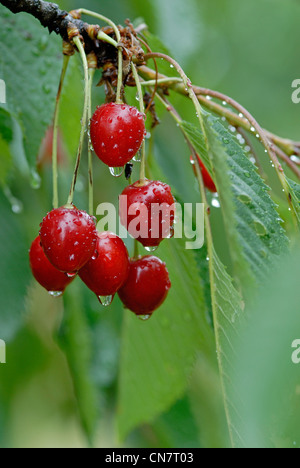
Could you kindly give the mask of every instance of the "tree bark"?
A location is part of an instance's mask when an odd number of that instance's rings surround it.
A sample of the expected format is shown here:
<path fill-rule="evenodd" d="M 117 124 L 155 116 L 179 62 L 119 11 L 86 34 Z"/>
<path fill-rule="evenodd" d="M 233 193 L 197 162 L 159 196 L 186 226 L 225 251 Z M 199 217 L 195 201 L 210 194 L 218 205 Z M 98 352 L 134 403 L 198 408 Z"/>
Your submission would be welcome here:
<path fill-rule="evenodd" d="M 42 26 L 48 29 L 50 33 L 54 32 L 59 35 L 65 40 L 68 40 L 68 30 L 72 24 L 77 28 L 84 39 L 88 39 L 87 30 L 88 24 L 80 20 L 73 18 L 67 11 L 61 10 L 57 4 L 48 2 L 41 0 L 0 0 L 1 4 L 9 9 L 13 13 L 27 12 L 39 20 Z"/>

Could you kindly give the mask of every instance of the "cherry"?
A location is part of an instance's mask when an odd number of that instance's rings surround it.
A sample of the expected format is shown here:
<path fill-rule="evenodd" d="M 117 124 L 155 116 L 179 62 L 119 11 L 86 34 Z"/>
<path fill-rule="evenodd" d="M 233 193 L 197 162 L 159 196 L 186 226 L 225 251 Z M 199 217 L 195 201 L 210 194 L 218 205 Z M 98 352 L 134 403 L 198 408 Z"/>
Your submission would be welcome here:
<path fill-rule="evenodd" d="M 147 256 L 137 259 L 132 259 L 130 262 L 129 276 L 123 287 L 119 291 L 119 296 L 124 305 L 138 316 L 145 316 L 142 318 L 149 318 L 155 310 L 159 308 L 165 300 L 171 287 L 168 271 L 165 264 L 158 258 L 154 256 Z"/>
<path fill-rule="evenodd" d="M 79 275 L 82 280 L 98 297 L 103 296 L 114 296 L 127 279 L 129 271 L 129 259 L 128 252 L 124 243 L 119 237 L 112 233 L 108 232 L 98 233 L 95 253 L 85 266 L 79 271 Z"/>
<path fill-rule="evenodd" d="M 142 144 L 145 134 L 145 126 L 144 117 L 136 108 L 123 104 L 109 103 L 97 108 L 91 120 L 91 125 L 90 132 L 92 144 L 95 152 L 101 161 L 110 167 L 123 167 L 127 163 L 135 156 Z"/>
<path fill-rule="evenodd" d="M 125 188 L 120 199 L 120 217 L 122 225 L 127 229 L 131 236 L 135 238 L 145 247 L 149 249 L 157 247 L 163 239 L 172 237 L 174 226 L 175 209 L 174 206 L 175 201 L 170 186 L 158 181 L 149 181 L 147 180 L 143 186 L 139 181 Z"/>
<path fill-rule="evenodd" d="M 203 179 L 204 185 L 208 190 L 214 193 L 218 192 L 214 182 L 205 166 L 204 165 L 199 156 L 200 155 L 197 155 L 198 161 L 200 165 Z M 190 160 L 192 165 L 195 166 L 194 161 L 193 157 L 191 156 Z M 195 175 L 197 175 L 195 167 L 193 167 Z"/>
<path fill-rule="evenodd" d="M 67 275 L 58 270 L 50 263 L 45 254 L 41 246 L 40 237 L 38 236 L 33 242 L 30 249 L 29 254 L 30 265 L 33 275 L 40 285 L 42 286 L 54 296 L 58 296 L 62 295 L 66 287 L 72 282 L 74 278 L 68 278 Z"/>
<path fill-rule="evenodd" d="M 51 211 L 43 220 L 40 231 L 40 238 L 43 249 L 48 259 L 58 270 L 71 274 L 76 274 L 88 261 L 95 250 L 97 235 L 94 219 L 85 212 L 79 210 L 73 206 L 65 206 Z"/>

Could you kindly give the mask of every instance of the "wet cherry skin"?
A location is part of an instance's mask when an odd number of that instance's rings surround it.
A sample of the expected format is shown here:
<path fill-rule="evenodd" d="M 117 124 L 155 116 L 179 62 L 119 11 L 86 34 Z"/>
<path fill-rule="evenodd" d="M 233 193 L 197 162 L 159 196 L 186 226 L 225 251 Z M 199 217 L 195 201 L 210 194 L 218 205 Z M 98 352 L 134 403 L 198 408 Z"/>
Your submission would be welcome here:
<path fill-rule="evenodd" d="M 165 263 L 155 256 L 146 256 L 138 259 L 132 259 L 130 262 L 129 276 L 123 287 L 119 291 L 119 296 L 125 307 L 129 309 L 137 315 L 147 316 L 152 314 L 155 310 L 159 308 L 165 300 L 171 287 L 168 271 Z"/>
<path fill-rule="evenodd" d="M 145 136 L 145 125 L 144 116 L 139 112 L 137 108 L 124 104 L 109 103 L 97 108 L 91 120 L 90 134 L 93 147 L 96 154 L 100 160 L 110 167 L 123 167 L 134 157 L 140 148 Z"/>
<path fill-rule="evenodd" d="M 124 243 L 119 237 L 112 233 L 108 232 L 104 232 L 102 233 L 98 233 L 97 239 L 96 250 L 91 258 L 85 266 L 79 271 L 79 275 L 82 281 L 98 296 L 114 296 L 117 292 L 127 279 L 129 272 L 129 257 L 127 249 Z"/>
<path fill-rule="evenodd" d="M 135 238 L 145 247 L 156 247 L 166 238 L 172 237 L 174 226 L 175 210 L 174 206 L 175 200 L 171 192 L 170 186 L 159 181 L 146 181 L 143 186 L 138 182 L 125 188 L 120 199 L 120 219 L 123 226 L 127 229 L 131 236 Z M 158 206 L 163 206 L 165 210 L 159 211 Z"/>
<path fill-rule="evenodd" d="M 94 219 L 84 211 L 80 211 L 75 207 L 62 207 L 51 211 L 43 220 L 41 224 L 40 235 L 41 244 L 46 256 L 53 266 L 59 270 L 71 274 L 76 274 L 88 261 L 94 253 L 97 239 L 97 233 Z"/>
<path fill-rule="evenodd" d="M 40 237 L 38 236 L 33 242 L 30 249 L 29 254 L 30 265 L 33 275 L 38 283 L 48 291 L 55 293 L 64 292 L 67 286 L 72 282 L 74 278 L 68 278 L 66 274 L 56 269 L 49 261 L 45 255 L 40 242 Z"/>
<path fill-rule="evenodd" d="M 210 191 L 213 193 L 217 193 L 217 189 L 214 182 L 199 156 L 197 154 L 198 161 L 200 165 L 203 179 L 204 186 Z M 194 160 L 192 156 L 191 156 L 190 160 L 192 165 L 194 166 Z M 196 177 L 196 169 L 197 168 L 193 167 L 195 175 Z"/>

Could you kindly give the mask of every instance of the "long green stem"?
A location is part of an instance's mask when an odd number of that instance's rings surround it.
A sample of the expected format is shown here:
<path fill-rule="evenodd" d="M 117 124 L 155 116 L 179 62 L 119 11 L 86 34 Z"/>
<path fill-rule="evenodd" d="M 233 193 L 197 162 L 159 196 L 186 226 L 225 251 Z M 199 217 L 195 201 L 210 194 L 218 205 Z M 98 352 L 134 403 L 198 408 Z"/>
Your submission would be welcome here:
<path fill-rule="evenodd" d="M 151 87 L 156 85 L 154 84 L 161 85 L 166 85 L 177 83 L 182 83 L 182 79 L 177 77 L 169 77 L 171 78 L 165 77 L 167 78 L 163 78 L 156 80 L 143 81 L 141 84 L 142 86 Z"/>
<path fill-rule="evenodd" d="M 53 187 L 53 207 L 55 210 L 59 206 L 58 183 L 58 132 L 59 114 L 60 110 L 61 94 L 66 74 L 69 62 L 70 56 L 63 55 L 63 63 L 59 85 L 56 100 L 55 110 L 53 124 L 53 131 L 52 154 L 52 165 Z"/>
<path fill-rule="evenodd" d="M 120 33 L 116 25 L 113 21 L 106 17 L 102 15 L 92 11 L 85 9 L 82 8 L 76 11 L 80 14 L 82 14 L 87 15 L 101 20 L 101 21 L 105 22 L 110 25 L 113 29 L 115 33 L 117 40 L 119 43 L 121 38 Z"/>
<path fill-rule="evenodd" d="M 88 154 L 88 163 L 89 185 L 89 214 L 93 216 L 94 210 L 94 205 L 93 182 L 93 153 L 90 138 L 90 124 L 92 116 L 92 88 L 93 80 L 95 72 L 95 69 L 91 68 L 90 70 L 89 68 L 89 96 L 88 119 L 88 133 L 89 137 Z"/>
<path fill-rule="evenodd" d="M 98 39 L 104 40 L 108 42 L 118 48 L 118 78 L 116 100 L 117 103 L 122 103 L 121 97 L 123 76 L 123 53 L 122 48 L 119 44 L 121 40 L 121 36 L 120 32 L 118 28 L 114 22 L 108 18 L 102 15 L 86 9 L 80 9 L 76 11 L 80 14 L 84 14 L 98 19 L 106 23 L 112 27 L 116 36 L 117 42 L 101 31 L 98 35 Z"/>
<path fill-rule="evenodd" d="M 85 90 L 84 91 L 84 104 L 83 115 L 81 123 L 81 128 L 80 137 L 77 155 L 75 167 L 70 191 L 67 203 L 69 205 L 73 205 L 74 194 L 80 163 L 84 140 L 85 133 L 86 129 L 88 112 L 89 102 L 89 79 L 88 64 L 86 55 L 82 44 L 79 37 L 74 37 L 74 43 L 78 49 L 82 60 L 84 71 Z"/>
<path fill-rule="evenodd" d="M 116 103 L 118 104 L 122 104 L 121 94 L 122 90 L 123 78 L 123 52 L 122 47 L 118 47 L 118 79 L 117 84 Z"/>
<path fill-rule="evenodd" d="M 134 77 L 136 83 L 139 100 L 140 107 L 140 111 L 143 115 L 145 113 L 145 109 L 143 97 L 143 93 L 140 79 L 135 65 L 132 62 L 131 66 Z M 143 141 L 141 149 L 142 152 L 141 157 L 140 178 L 140 184 L 144 184 L 145 180 L 146 158 L 146 152 L 145 141 Z"/>

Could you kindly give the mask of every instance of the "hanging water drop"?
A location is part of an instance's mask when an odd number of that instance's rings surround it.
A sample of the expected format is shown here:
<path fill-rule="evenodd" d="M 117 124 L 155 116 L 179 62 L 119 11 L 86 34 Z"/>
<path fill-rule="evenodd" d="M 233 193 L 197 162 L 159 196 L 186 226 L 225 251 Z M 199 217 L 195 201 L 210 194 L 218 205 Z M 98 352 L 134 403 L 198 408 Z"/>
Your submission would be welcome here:
<path fill-rule="evenodd" d="M 151 317 L 151 315 L 147 314 L 149 315 L 139 315 L 138 318 L 143 321 L 146 321 L 150 319 Z"/>
<path fill-rule="evenodd" d="M 142 156 L 141 151 L 140 149 L 134 157 L 133 156 L 133 161 L 137 162 L 141 162 Z"/>
<path fill-rule="evenodd" d="M 41 179 L 39 175 L 36 171 L 32 171 L 31 174 L 30 184 L 32 188 L 36 190 L 40 188 L 41 186 Z"/>
<path fill-rule="evenodd" d="M 155 252 L 158 248 L 158 246 L 149 246 L 145 247 L 145 251 L 146 249 L 147 251 L 153 253 L 151 252 Z"/>
<path fill-rule="evenodd" d="M 213 207 L 218 208 L 216 209 L 220 208 L 221 204 L 220 206 L 220 202 L 218 198 L 218 195 L 217 194 L 213 196 L 212 201 L 212 203 L 211 201 Z"/>
<path fill-rule="evenodd" d="M 124 172 L 124 167 L 110 167 L 109 169 L 112 176 L 117 178 L 122 176 L 122 175 Z"/>
<path fill-rule="evenodd" d="M 48 292 L 50 296 L 57 298 L 57 297 L 61 297 L 63 295 L 63 291 L 50 291 Z"/>
<path fill-rule="evenodd" d="M 23 209 L 23 204 L 21 201 L 14 197 L 14 196 L 11 192 L 10 188 L 6 186 L 5 188 L 4 186 L 4 193 L 9 202 L 10 202 L 12 211 L 14 214 L 18 214 L 22 213 Z"/>
<path fill-rule="evenodd" d="M 74 273 L 75 272 L 71 273 L 66 273 L 67 277 L 69 278 L 73 278 L 78 274 L 76 272 Z"/>
<path fill-rule="evenodd" d="M 110 306 L 113 300 L 113 296 L 111 295 L 107 296 L 98 296 L 98 299 L 102 306 L 106 307 Z"/>

